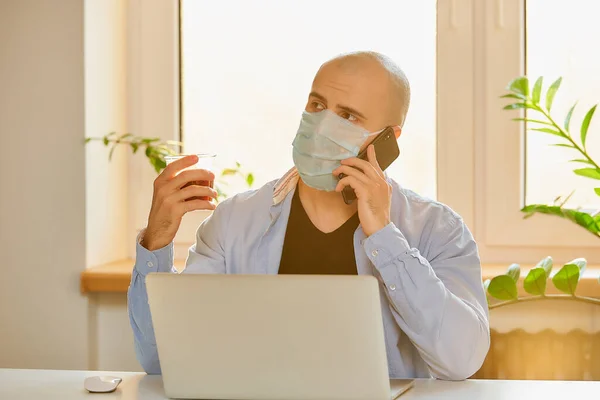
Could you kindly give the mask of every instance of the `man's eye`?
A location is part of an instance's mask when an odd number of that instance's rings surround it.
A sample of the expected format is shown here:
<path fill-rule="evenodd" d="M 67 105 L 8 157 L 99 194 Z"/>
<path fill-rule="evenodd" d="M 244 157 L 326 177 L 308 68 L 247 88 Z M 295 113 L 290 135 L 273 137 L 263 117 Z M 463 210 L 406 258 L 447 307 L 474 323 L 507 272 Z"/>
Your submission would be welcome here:
<path fill-rule="evenodd" d="M 343 112 L 340 116 L 345 119 L 346 119 L 351 122 L 357 122 L 358 120 L 358 118 L 351 114 L 346 112 Z"/>
<path fill-rule="evenodd" d="M 321 111 L 325 109 L 325 108 L 322 104 L 317 102 L 313 102 L 311 105 L 315 111 Z"/>

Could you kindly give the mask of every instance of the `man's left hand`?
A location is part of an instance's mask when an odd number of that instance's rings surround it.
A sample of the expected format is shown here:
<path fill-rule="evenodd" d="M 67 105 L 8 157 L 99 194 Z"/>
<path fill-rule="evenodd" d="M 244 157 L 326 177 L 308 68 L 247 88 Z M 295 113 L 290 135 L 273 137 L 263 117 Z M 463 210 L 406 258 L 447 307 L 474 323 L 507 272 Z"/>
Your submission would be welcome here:
<path fill-rule="evenodd" d="M 386 180 L 384 174 L 377 161 L 373 144 L 369 145 L 367 150 L 368 162 L 355 157 L 340 161 L 342 165 L 332 172 L 336 176 L 342 173 L 347 175 L 339 181 L 335 190 L 340 193 L 345 186 L 351 186 L 354 190 L 356 194 L 358 205 L 358 211 L 359 217 L 364 233 L 369 236 L 383 228 L 390 223 L 390 214 L 392 190 L 391 186 Z"/>

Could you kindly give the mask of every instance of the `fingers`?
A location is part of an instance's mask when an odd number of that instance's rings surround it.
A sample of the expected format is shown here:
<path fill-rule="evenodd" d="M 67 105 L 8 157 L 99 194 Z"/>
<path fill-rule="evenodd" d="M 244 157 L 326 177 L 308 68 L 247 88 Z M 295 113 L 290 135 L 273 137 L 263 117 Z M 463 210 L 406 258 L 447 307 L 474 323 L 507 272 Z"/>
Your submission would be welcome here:
<path fill-rule="evenodd" d="M 180 203 L 176 206 L 176 212 L 181 216 L 189 212 L 200 210 L 213 210 L 217 207 L 215 204 L 209 201 L 205 200 L 191 200 Z"/>
<path fill-rule="evenodd" d="M 158 214 L 166 216 L 169 221 L 180 220 L 186 213 L 197 210 L 214 210 L 217 206 L 210 200 L 217 197 L 217 193 L 211 188 L 205 186 L 191 185 L 189 187 L 179 190 L 162 200 Z"/>
<path fill-rule="evenodd" d="M 166 167 L 160 175 L 161 180 L 167 180 L 175 176 L 180 171 L 197 163 L 198 161 L 198 155 L 189 155 L 178 160 L 166 166 Z"/>
<path fill-rule="evenodd" d="M 341 161 L 341 165 L 348 165 L 359 169 L 363 171 L 363 173 L 372 179 L 378 179 L 384 176 L 382 171 L 380 172 L 379 166 L 375 167 L 371 162 L 360 159 L 356 157 L 352 157 L 354 158 L 349 158 Z M 368 152 L 374 150 L 368 150 Z"/>
<path fill-rule="evenodd" d="M 173 195 L 173 201 L 176 203 L 182 202 L 194 197 L 208 197 L 216 199 L 218 195 L 215 190 L 207 186 L 193 185 L 189 186 L 177 191 Z"/>
<path fill-rule="evenodd" d="M 182 158 L 166 166 L 166 167 L 158 177 L 154 180 L 154 186 L 155 192 L 162 188 L 170 179 L 177 175 L 178 172 L 184 169 L 193 165 L 198 162 L 198 157 L 195 155 L 191 155 Z"/>
<path fill-rule="evenodd" d="M 341 174 L 344 174 L 348 176 L 354 176 L 360 181 L 366 184 L 370 184 L 370 179 L 360 170 L 350 166 L 343 165 L 333 170 L 333 175 L 337 177 Z"/>
<path fill-rule="evenodd" d="M 202 169 L 193 169 L 184 171 L 172 179 L 171 180 L 168 185 L 168 191 L 174 191 L 181 188 L 187 184 L 191 182 L 198 181 L 205 181 L 207 182 L 214 181 L 215 177 L 213 173 L 209 171 Z"/>
<path fill-rule="evenodd" d="M 336 187 L 335 192 L 341 192 L 345 186 L 351 186 L 354 190 L 358 199 L 366 195 L 367 188 L 364 183 L 354 176 L 346 176 L 339 181 Z"/>
<path fill-rule="evenodd" d="M 377 160 L 376 155 L 375 148 L 373 145 L 369 145 L 367 151 L 367 156 L 369 161 L 374 168 L 377 173 L 380 177 L 384 178 L 384 175 L 382 170 Z"/>

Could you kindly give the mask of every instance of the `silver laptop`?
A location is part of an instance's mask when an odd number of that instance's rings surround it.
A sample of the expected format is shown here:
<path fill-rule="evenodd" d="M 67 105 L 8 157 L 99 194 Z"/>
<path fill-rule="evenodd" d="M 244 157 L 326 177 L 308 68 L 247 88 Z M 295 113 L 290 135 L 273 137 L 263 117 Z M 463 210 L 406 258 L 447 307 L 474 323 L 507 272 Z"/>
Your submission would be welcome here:
<path fill-rule="evenodd" d="M 412 386 L 412 380 L 389 380 L 378 284 L 374 277 L 360 276 L 226 275 L 174 274 L 151 273 L 146 278 L 149 301 L 166 395 L 172 398 L 279 400 L 314 400 L 319 399 L 342 400 L 393 400 Z"/>

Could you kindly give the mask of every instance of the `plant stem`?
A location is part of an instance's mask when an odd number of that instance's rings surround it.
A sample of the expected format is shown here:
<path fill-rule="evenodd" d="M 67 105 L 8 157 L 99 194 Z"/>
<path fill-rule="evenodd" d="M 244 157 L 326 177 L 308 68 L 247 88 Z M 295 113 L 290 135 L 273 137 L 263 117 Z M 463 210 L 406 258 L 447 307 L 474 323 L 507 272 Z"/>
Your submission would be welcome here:
<path fill-rule="evenodd" d="M 561 132 L 564 136 L 574 147 L 578 151 L 597 169 L 600 169 L 600 168 L 588 154 L 585 150 L 580 147 L 572 138 L 568 132 L 555 122 L 550 113 L 538 105 L 536 105 L 537 110 L 543 114 L 553 125 L 557 129 Z"/>
<path fill-rule="evenodd" d="M 112 143 L 127 144 L 137 143 L 140 146 L 155 146 L 155 144 L 162 144 L 168 146 L 182 146 L 184 143 L 174 141 L 158 142 L 146 143 L 141 141 L 131 140 L 127 138 L 123 139 L 115 138 L 108 138 L 107 141 Z M 89 140 L 104 141 L 105 137 L 90 137 Z"/>
<path fill-rule="evenodd" d="M 515 300 L 511 300 L 498 303 L 489 306 L 489 310 L 501 307 L 514 304 L 534 301 L 545 300 L 573 300 L 587 303 L 591 304 L 600 305 L 600 299 L 579 296 L 573 295 L 547 295 L 543 296 L 523 297 Z"/>

